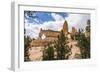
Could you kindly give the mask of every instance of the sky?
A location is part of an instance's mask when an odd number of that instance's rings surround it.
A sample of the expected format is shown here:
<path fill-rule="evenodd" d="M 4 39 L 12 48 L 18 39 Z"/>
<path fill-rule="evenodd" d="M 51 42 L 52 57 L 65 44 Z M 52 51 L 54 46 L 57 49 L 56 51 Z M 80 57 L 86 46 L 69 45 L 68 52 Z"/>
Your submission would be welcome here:
<path fill-rule="evenodd" d="M 24 23 L 25 27 L 24 27 L 26 31 L 25 35 L 27 36 L 31 36 L 29 37 L 37 39 L 39 35 L 40 29 L 42 28 L 44 30 L 48 30 L 48 29 L 56 31 L 60 31 L 62 29 L 65 19 L 68 23 L 69 33 L 71 31 L 72 27 L 74 27 L 78 29 L 82 28 L 83 30 L 85 28 L 87 24 L 87 20 L 90 19 L 90 14 L 85 14 L 73 13 L 69 13 L 65 12 L 67 13 L 63 12 L 46 12 L 32 11 L 24 11 Z"/>

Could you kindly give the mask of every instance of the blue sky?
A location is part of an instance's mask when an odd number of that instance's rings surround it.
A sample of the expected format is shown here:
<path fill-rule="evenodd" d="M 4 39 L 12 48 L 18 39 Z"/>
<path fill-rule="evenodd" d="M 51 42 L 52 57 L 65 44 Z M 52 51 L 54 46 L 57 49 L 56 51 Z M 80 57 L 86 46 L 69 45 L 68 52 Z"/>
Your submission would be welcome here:
<path fill-rule="evenodd" d="M 78 14 L 72 13 L 74 14 L 70 13 L 65 12 L 67 13 L 61 12 L 46 12 L 32 11 L 24 11 L 24 21 L 26 32 L 25 36 L 26 35 L 27 35 L 31 37 L 32 38 L 36 38 L 34 39 L 38 38 L 38 34 L 39 34 L 41 28 L 45 30 L 49 30 L 48 29 L 56 31 L 60 31 L 62 29 L 64 21 L 66 20 L 68 22 L 69 32 L 70 32 L 72 27 L 74 27 L 78 29 L 80 28 L 84 29 L 85 28 L 87 24 L 87 20 L 90 19 L 90 14 L 80 14 L 76 13 Z"/>
<path fill-rule="evenodd" d="M 42 12 L 36 11 L 38 12 L 34 11 L 26 11 L 24 12 L 25 14 L 25 18 L 27 19 L 28 23 L 32 23 L 35 22 L 39 24 L 43 24 L 44 22 L 51 21 L 55 21 L 55 20 L 52 16 L 51 14 L 54 12 L 50 13 L 52 12 Z M 68 13 L 65 13 L 57 12 L 55 13 L 63 17 L 64 18 L 68 16 Z M 36 21 L 37 18 L 38 21 Z M 27 16 L 27 14 L 28 14 L 28 15 Z"/>

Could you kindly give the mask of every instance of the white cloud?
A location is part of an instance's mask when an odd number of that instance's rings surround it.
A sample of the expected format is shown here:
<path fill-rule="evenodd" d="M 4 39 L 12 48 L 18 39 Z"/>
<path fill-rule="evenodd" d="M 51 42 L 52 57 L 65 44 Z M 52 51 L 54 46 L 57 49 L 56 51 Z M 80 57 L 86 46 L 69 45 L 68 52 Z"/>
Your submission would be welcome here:
<path fill-rule="evenodd" d="M 90 19 L 90 15 L 88 14 L 69 14 L 68 18 L 67 16 L 66 19 L 67 20 L 69 27 L 70 32 L 73 26 L 77 28 L 77 29 L 81 28 L 85 28 L 87 23 L 87 20 Z"/>
<path fill-rule="evenodd" d="M 51 16 L 56 20 L 54 21 L 61 21 L 65 19 L 59 14 L 53 13 L 52 13 L 51 12 Z"/>
<path fill-rule="evenodd" d="M 63 25 L 63 24 L 65 20 L 63 17 L 58 14 L 53 13 L 51 14 L 52 16 L 55 20 L 56 21 L 50 21 L 42 23 L 44 24 L 31 23 L 31 24 L 26 21 L 25 22 L 25 28 L 27 31 L 26 30 L 26 35 L 28 35 L 32 38 L 38 38 L 39 34 L 41 28 L 45 30 L 52 29 L 50 30 L 60 31 L 62 29 Z M 90 16 L 85 14 L 84 15 L 82 14 L 69 14 L 68 18 L 67 16 L 66 19 L 67 20 L 69 27 L 69 29 L 70 31 L 73 26 L 79 28 L 85 27 L 86 25 L 87 20 L 90 19 Z"/>
<path fill-rule="evenodd" d="M 51 21 L 47 22 L 44 22 L 42 28 L 46 30 L 49 29 L 57 31 L 59 31 L 59 30 L 63 25 L 64 21 Z"/>
<path fill-rule="evenodd" d="M 26 20 L 25 19 L 25 24 L 26 34 L 24 35 L 28 36 L 27 35 L 31 37 L 32 38 L 37 38 L 38 36 L 39 31 L 39 27 L 35 22 L 31 23 L 30 23 Z"/>
<path fill-rule="evenodd" d="M 26 19 L 25 22 L 25 28 L 27 31 L 26 30 L 26 35 L 28 35 L 32 38 L 38 38 L 41 27 L 43 30 L 48 30 L 48 29 L 56 31 L 60 31 L 62 28 L 64 21 L 63 17 L 58 14 L 54 13 L 51 13 L 52 17 L 56 20 L 54 21 L 49 21 L 45 22 L 42 24 L 38 24 L 34 22 L 32 23 L 28 23 Z M 38 21 L 37 18 L 36 21 Z M 35 19 L 34 18 L 34 20 L 35 20 Z"/>
<path fill-rule="evenodd" d="M 26 30 L 26 35 L 28 35 L 32 38 L 38 38 L 39 33 L 41 28 L 44 30 L 48 30 L 48 29 L 56 31 L 60 31 L 62 28 L 64 21 L 47 21 L 49 22 L 45 22 L 42 24 L 33 24 L 25 23 L 25 28 L 27 31 Z"/>

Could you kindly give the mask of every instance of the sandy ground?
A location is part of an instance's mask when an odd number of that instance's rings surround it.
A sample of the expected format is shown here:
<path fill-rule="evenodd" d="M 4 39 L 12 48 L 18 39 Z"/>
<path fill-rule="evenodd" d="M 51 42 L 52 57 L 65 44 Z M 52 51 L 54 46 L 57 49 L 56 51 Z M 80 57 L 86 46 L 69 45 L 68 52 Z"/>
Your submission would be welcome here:
<path fill-rule="evenodd" d="M 42 57 L 43 54 L 40 47 L 37 48 L 35 47 L 36 48 L 32 47 L 29 51 L 30 57 L 29 55 L 30 60 L 35 61 L 33 60 L 38 61 L 42 59 Z"/>
<path fill-rule="evenodd" d="M 69 59 L 77 59 L 75 57 L 76 55 L 80 55 L 80 53 L 81 55 L 80 48 L 76 46 L 77 42 L 78 41 L 71 41 L 67 44 L 71 47 L 71 56 L 70 54 Z"/>

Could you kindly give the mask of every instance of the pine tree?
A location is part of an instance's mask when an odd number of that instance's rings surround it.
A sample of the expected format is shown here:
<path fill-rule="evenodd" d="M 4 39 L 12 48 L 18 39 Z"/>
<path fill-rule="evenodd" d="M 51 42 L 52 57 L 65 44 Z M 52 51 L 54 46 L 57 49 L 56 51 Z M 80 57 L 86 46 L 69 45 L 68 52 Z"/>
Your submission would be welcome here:
<path fill-rule="evenodd" d="M 67 45 L 67 41 L 66 43 L 67 38 L 66 38 L 64 33 L 63 32 L 62 30 L 59 36 L 58 35 L 58 39 L 59 40 L 55 41 L 55 45 L 54 46 L 57 52 L 57 58 L 58 60 L 61 59 L 59 60 L 68 59 L 68 54 L 66 57 L 66 53 L 67 55 L 70 51 L 69 47 Z"/>
<path fill-rule="evenodd" d="M 30 61 L 29 57 L 29 53 L 28 52 L 31 40 L 32 39 L 28 36 L 26 36 L 24 35 L 24 61 Z M 26 30 L 24 30 L 24 34 L 26 33 Z"/>
<path fill-rule="evenodd" d="M 90 20 L 88 20 L 87 23 L 86 30 L 85 28 L 86 32 L 90 32 Z"/>
<path fill-rule="evenodd" d="M 55 43 L 50 43 L 44 48 L 43 53 L 43 60 L 61 60 L 68 59 L 69 55 L 68 53 L 71 51 L 67 45 L 67 38 L 66 38 L 64 33 L 63 32 L 62 30 L 59 35 L 57 40 L 55 41 L 53 42 Z M 57 58 L 55 58 L 54 52 L 57 52 Z M 52 44 L 53 44 L 53 45 L 52 46 Z"/>
<path fill-rule="evenodd" d="M 78 44 L 81 50 L 81 55 L 83 59 L 90 58 L 90 36 L 86 37 L 84 33 L 81 31 L 79 31 L 78 38 Z M 88 20 L 87 23 L 86 30 L 85 28 L 86 34 L 87 32 L 90 33 L 90 20 Z M 90 34 L 89 33 L 89 35 L 90 35 Z"/>
<path fill-rule="evenodd" d="M 49 44 L 48 43 L 47 48 L 44 48 L 43 55 L 43 60 L 54 60 L 54 49 L 52 45 L 53 44 Z"/>

